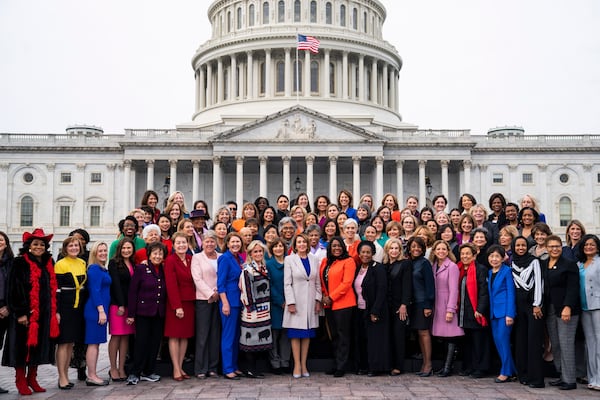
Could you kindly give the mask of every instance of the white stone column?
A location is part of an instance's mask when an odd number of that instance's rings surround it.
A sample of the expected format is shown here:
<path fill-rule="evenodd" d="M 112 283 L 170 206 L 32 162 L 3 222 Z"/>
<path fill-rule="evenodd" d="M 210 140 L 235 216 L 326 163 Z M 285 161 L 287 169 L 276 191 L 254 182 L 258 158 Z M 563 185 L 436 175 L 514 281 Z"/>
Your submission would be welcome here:
<path fill-rule="evenodd" d="M 232 101 L 236 99 L 238 90 L 237 69 L 237 61 L 236 54 L 232 54 L 230 57 L 230 75 L 229 80 L 230 78 L 229 93 L 229 100 Z"/>
<path fill-rule="evenodd" d="M 192 200 L 195 201 L 199 199 L 200 199 L 199 192 L 199 186 L 200 173 L 199 169 L 200 165 L 200 160 L 192 160 Z M 204 196 L 201 197 L 204 198 Z"/>
<path fill-rule="evenodd" d="M 325 98 L 330 97 L 330 93 L 331 89 L 330 84 L 330 73 L 331 75 L 330 66 L 330 49 L 324 49 L 324 58 L 322 72 L 323 70 L 323 75 L 321 80 L 323 84 L 322 83 L 323 92 L 320 94 Z"/>
<path fill-rule="evenodd" d="M 311 60 L 310 51 L 305 50 L 307 51 L 304 51 L 305 54 L 304 59 L 304 64 L 303 83 L 304 89 L 303 87 L 304 96 L 309 97 L 310 97 L 311 93 Z"/>
<path fill-rule="evenodd" d="M 398 99 L 397 86 L 398 88 L 397 82 L 396 69 L 392 67 L 390 81 L 391 89 L 390 94 L 391 98 L 389 100 L 389 106 L 392 110 L 397 111 L 397 105 Z"/>
<path fill-rule="evenodd" d="M 504 194 L 507 199 L 517 199 L 518 192 L 517 185 L 520 181 L 516 175 L 517 167 L 518 169 L 518 164 L 508 164 L 509 172 L 507 179 L 508 184 L 509 192 Z"/>
<path fill-rule="evenodd" d="M 76 190 L 76 197 L 80 199 L 87 199 L 86 191 L 87 186 L 88 187 L 85 183 L 85 175 L 86 163 L 77 163 L 76 166 L 77 171 L 74 182 L 74 186 Z M 73 205 L 71 223 L 74 226 L 85 226 L 85 201 L 80 201 L 82 202 L 77 202 Z M 132 189 L 135 191 L 135 188 Z"/>
<path fill-rule="evenodd" d="M 470 193 L 471 183 L 471 170 L 472 162 L 469 160 L 464 160 L 463 163 L 464 184 L 464 193 Z"/>
<path fill-rule="evenodd" d="M 374 197 L 375 195 L 374 204 L 378 204 L 382 201 L 383 197 L 383 179 L 384 173 L 383 169 L 384 165 L 384 157 L 382 156 L 375 157 L 376 165 L 376 171 L 375 190 Z"/>
<path fill-rule="evenodd" d="M 353 196 L 355 205 L 350 205 L 356 208 L 359 205 L 358 202 L 360 199 L 361 176 L 360 177 L 361 171 L 360 164 L 361 160 L 361 156 L 352 156 L 353 166 Z"/>
<path fill-rule="evenodd" d="M 539 205 L 540 209 L 544 209 L 549 210 L 547 199 L 548 186 L 547 179 L 547 168 L 548 164 L 543 163 L 538 164 L 539 176 L 539 183 L 538 187 L 542 190 L 538 190 L 537 193 L 539 201 Z M 547 221 L 548 225 L 552 226 L 553 221 L 552 215 L 550 215 L 550 221 Z M 593 181 L 585 179 L 586 183 L 592 187 Z M 590 208 L 587 210 L 593 210 L 591 202 L 590 203 Z M 584 170 L 587 176 L 587 171 L 584 164 Z M 553 214 L 552 212 L 548 214 Z"/>
<path fill-rule="evenodd" d="M 213 162 L 213 207 L 212 214 L 214 215 L 217 209 L 223 204 L 222 195 L 222 189 L 221 166 L 221 156 L 214 156 L 212 160 Z"/>
<path fill-rule="evenodd" d="M 388 65 L 385 61 L 383 64 L 382 77 L 382 104 L 385 108 L 389 106 L 388 99 L 388 95 L 389 95 L 388 91 L 389 89 L 388 84 L 389 78 Z"/>
<path fill-rule="evenodd" d="M 247 51 L 247 92 L 248 98 L 254 99 L 256 97 L 254 93 L 254 73 L 253 68 L 254 64 L 253 59 L 253 52 L 251 51 Z"/>
<path fill-rule="evenodd" d="M 591 226 L 595 225 L 594 218 L 595 213 L 594 198 L 593 196 L 574 196 L 572 203 L 572 210 L 573 216 L 582 215 L 583 219 L 582 223 L 586 226 Z M 596 184 L 592 171 L 594 164 L 590 163 L 583 163 L 584 178 L 579 186 L 584 188 L 580 193 L 586 193 L 587 190 Z M 542 210 L 547 210 L 551 209 L 546 193 L 550 190 L 542 190 L 543 195 L 540 200 L 540 206 Z M 560 221 L 556 222 L 556 216 L 549 216 L 546 213 L 546 217 L 550 222 L 549 224 L 559 225 Z M 544 169 L 544 179 L 547 180 L 545 168 Z M 547 181 L 546 184 L 549 185 Z"/>
<path fill-rule="evenodd" d="M 244 156 L 235 156 L 236 164 L 236 201 L 238 205 L 242 205 L 244 201 L 243 187 L 244 181 L 244 173 L 243 168 Z"/>
<path fill-rule="evenodd" d="M 333 199 L 337 199 L 337 164 L 338 156 L 330 156 L 329 159 L 329 198 L 333 201 Z"/>
<path fill-rule="evenodd" d="M 214 101 L 213 92 L 213 82 L 212 69 L 212 65 L 209 61 L 207 64 L 207 70 L 206 74 L 207 78 L 206 77 L 207 82 L 206 87 L 206 105 L 207 107 L 212 105 Z"/>
<path fill-rule="evenodd" d="M 223 102 L 224 96 L 224 80 L 223 61 L 222 57 L 219 57 L 217 61 L 217 103 L 219 103 Z"/>
<path fill-rule="evenodd" d="M 446 198 L 447 199 L 449 198 L 449 194 L 448 173 L 448 169 L 450 161 L 448 160 L 442 160 L 440 161 L 441 169 L 442 193 Z"/>
<path fill-rule="evenodd" d="M 169 160 L 170 170 L 170 185 L 169 189 L 171 194 L 175 191 L 177 190 L 177 160 Z"/>
<path fill-rule="evenodd" d="M 427 204 L 426 201 L 426 184 L 425 179 L 426 181 L 425 169 L 427 162 L 426 160 L 418 160 L 419 174 L 419 204 L 423 206 Z"/>
<path fill-rule="evenodd" d="M 285 68 L 284 91 L 284 95 L 286 98 L 291 96 L 292 90 L 292 81 L 293 73 L 292 68 L 293 68 L 291 60 L 291 53 L 290 55 L 291 49 L 289 48 L 285 48 Z"/>
<path fill-rule="evenodd" d="M 3 204 L 10 204 L 13 202 L 9 199 L 8 180 L 8 171 L 10 164 L 7 162 L 0 162 L 0 202 Z M 6 232 L 8 227 L 12 225 L 9 219 L 9 215 L 8 211 L 11 207 L 0 207 L 0 230 Z"/>
<path fill-rule="evenodd" d="M 403 187 L 403 167 L 404 161 L 402 160 L 396 160 L 396 176 L 397 196 L 398 204 L 402 205 L 404 204 Z"/>
<path fill-rule="evenodd" d="M 259 196 L 263 197 L 267 197 L 267 176 L 268 178 L 267 172 L 267 168 L 268 156 L 260 156 L 259 159 Z"/>
<path fill-rule="evenodd" d="M 149 160 L 146 160 L 147 172 L 147 181 L 146 186 L 147 190 L 154 190 L 154 167 L 155 161 L 151 159 L 147 159 Z"/>
<path fill-rule="evenodd" d="M 271 57 L 271 49 L 265 49 L 265 97 L 272 97 L 273 95 L 272 89 L 273 85 L 273 76 L 271 70 L 272 70 L 271 66 L 272 62 Z"/>
<path fill-rule="evenodd" d="M 289 199 L 290 193 L 290 163 L 291 157 L 286 155 L 287 156 L 282 156 L 283 166 L 283 186 L 282 191 Z"/>
<path fill-rule="evenodd" d="M 131 170 L 131 166 L 132 160 L 123 160 L 123 188 L 126 189 L 122 191 L 123 193 L 123 202 L 122 215 L 128 215 L 130 208 L 130 204 Z"/>
<path fill-rule="evenodd" d="M 378 102 L 378 66 L 377 59 L 373 58 L 372 62 L 371 73 L 371 102 L 376 103 Z"/>
<path fill-rule="evenodd" d="M 365 78 L 364 59 L 364 55 L 360 53 L 359 57 L 358 70 L 359 77 L 358 78 L 358 99 L 361 103 L 365 101 Z"/>
<path fill-rule="evenodd" d="M 306 165 L 306 174 L 307 188 L 306 192 L 310 201 L 314 201 L 314 177 L 313 170 L 315 157 L 310 155 L 305 157 Z"/>
<path fill-rule="evenodd" d="M 200 76 L 199 79 L 199 83 L 198 87 L 199 93 L 199 107 L 198 111 L 205 108 L 206 106 L 206 85 L 205 87 L 206 75 L 205 70 L 203 66 L 200 66 L 199 71 Z"/>
<path fill-rule="evenodd" d="M 195 81 L 196 85 L 195 92 L 195 112 L 196 112 L 200 111 L 201 107 L 201 95 L 202 87 L 201 72 L 202 68 L 201 67 L 195 71 Z"/>
<path fill-rule="evenodd" d="M 479 188 L 480 190 L 479 194 L 477 198 L 479 198 L 481 202 L 482 201 L 484 197 L 488 197 L 489 192 L 487 187 L 488 183 L 487 174 L 487 167 L 489 167 L 485 164 L 479 164 L 479 168 L 480 186 Z"/>
<path fill-rule="evenodd" d="M 348 52 L 344 50 L 342 60 L 342 98 L 344 99 L 348 99 L 349 78 L 348 61 Z"/>
<path fill-rule="evenodd" d="M 112 190 L 112 196 L 107 196 L 107 200 L 101 208 L 101 225 L 106 227 L 107 226 L 114 227 L 116 222 L 121 218 L 119 209 L 116 206 L 120 200 L 116 190 Z M 107 187 L 115 187 L 116 178 L 115 175 L 115 171 L 118 165 L 114 163 L 108 163 L 106 166 L 106 182 Z M 49 179 L 53 178 L 54 174 L 50 174 L 48 177 Z M 49 187 L 51 187 L 52 182 L 48 181 Z"/>

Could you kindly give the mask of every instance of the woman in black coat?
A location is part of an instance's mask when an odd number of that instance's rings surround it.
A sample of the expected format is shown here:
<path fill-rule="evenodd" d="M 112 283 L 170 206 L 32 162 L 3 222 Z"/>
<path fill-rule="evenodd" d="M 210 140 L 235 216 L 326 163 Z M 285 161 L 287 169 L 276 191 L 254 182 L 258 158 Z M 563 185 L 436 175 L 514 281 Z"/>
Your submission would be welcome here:
<path fill-rule="evenodd" d="M 579 286 L 579 272 L 576 262 L 562 255 L 562 242 L 559 236 L 551 235 L 546 238 L 546 247 L 549 257 L 541 262 L 541 266 L 544 276 L 544 307 L 546 314 L 546 323 L 552 347 L 555 368 L 561 373 L 560 378 L 549 383 L 553 386 L 557 386 L 563 390 L 571 390 L 576 388 L 575 339 L 575 335 L 581 310 Z"/>
<path fill-rule="evenodd" d="M 369 376 L 378 376 L 381 372 L 389 370 L 389 316 L 387 304 L 387 274 L 384 266 L 372 259 L 375 252 L 375 246 L 372 241 L 364 240 L 359 243 L 357 250 L 361 265 L 357 269 L 354 285 L 358 300 L 358 313 L 360 320 L 358 329 L 364 329 L 364 338 L 366 338 L 366 346 L 362 343 L 358 343 L 359 347 L 366 349 L 366 361 Z M 359 371 L 361 366 L 359 357 Z"/>
<path fill-rule="evenodd" d="M 477 247 L 471 243 L 465 243 L 459 247 L 460 260 L 457 264 L 460 272 L 459 286 L 460 290 L 460 303 L 458 311 L 458 323 L 465 333 L 463 352 L 463 368 L 459 375 L 463 376 L 470 376 L 474 378 L 482 378 L 489 368 L 490 360 L 490 355 L 489 300 L 489 294 L 487 280 L 488 268 L 476 262 Z"/>
<path fill-rule="evenodd" d="M 10 241 L 6 233 L 0 231 L 0 349 L 2 349 L 4 342 L 4 337 L 8 324 L 10 314 L 7 301 L 8 277 L 11 271 L 14 258 L 14 255 L 10 245 Z M 8 393 L 8 390 L 0 387 L 0 394 Z"/>
<path fill-rule="evenodd" d="M 36 392 L 46 392 L 44 388 L 40 387 L 37 381 L 37 369 L 39 365 L 54 363 L 54 344 L 52 339 L 58 338 L 59 332 L 56 293 L 58 288 L 51 255 L 48 251 L 50 241 L 54 235 L 45 235 L 44 231 L 39 228 L 30 233 L 26 231 L 23 235 L 23 245 L 13 263 L 13 268 L 9 277 L 7 301 L 10 315 L 5 346 L 1 365 L 14 367 L 16 372 L 16 385 L 20 395 L 32 395 L 31 388 Z"/>
<path fill-rule="evenodd" d="M 390 375 L 396 376 L 402 373 L 404 368 L 406 341 L 406 336 L 409 320 L 408 312 L 412 297 L 412 261 L 404 258 L 402 243 L 400 240 L 395 238 L 391 238 L 386 243 L 384 247 L 384 264 L 387 270 L 388 286 L 387 290 L 391 330 L 391 343 L 392 351 L 391 370 Z"/>

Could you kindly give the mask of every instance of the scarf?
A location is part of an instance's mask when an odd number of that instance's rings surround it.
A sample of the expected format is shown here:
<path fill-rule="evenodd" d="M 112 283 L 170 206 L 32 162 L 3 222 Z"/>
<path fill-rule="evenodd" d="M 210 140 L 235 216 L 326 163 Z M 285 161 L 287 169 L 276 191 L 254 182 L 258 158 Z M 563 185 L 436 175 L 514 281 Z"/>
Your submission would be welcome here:
<path fill-rule="evenodd" d="M 460 272 L 460 280 L 462 281 L 466 274 L 466 291 L 474 311 L 478 310 L 477 309 L 478 303 L 478 290 L 476 274 L 476 268 L 475 261 L 471 262 L 465 271 L 464 265 L 461 260 L 457 265 L 458 265 Z M 474 318 L 480 325 L 484 327 L 488 325 L 487 319 L 482 315 Z"/>
<path fill-rule="evenodd" d="M 42 272 L 41 267 L 25 253 L 23 257 L 29 265 L 31 290 L 29 296 L 31 312 L 30 310 L 27 344 L 28 350 L 26 361 L 29 361 L 29 349 L 38 345 L 39 322 L 40 312 L 40 280 Z M 57 310 L 56 295 L 58 288 L 56 277 L 52 263 L 51 258 L 49 258 L 46 263 L 45 267 L 48 272 L 50 280 L 50 337 L 55 338 L 59 336 L 59 324 L 56 315 Z"/>
<path fill-rule="evenodd" d="M 523 236 L 517 236 L 512 242 L 511 246 L 512 254 L 512 263 L 516 265 L 522 269 L 527 268 L 536 257 L 533 254 L 529 253 L 529 250 L 532 246 L 530 242 Z M 515 252 L 515 244 L 518 239 L 526 240 L 525 241 L 527 244 L 527 250 L 525 254 L 521 256 Z"/>

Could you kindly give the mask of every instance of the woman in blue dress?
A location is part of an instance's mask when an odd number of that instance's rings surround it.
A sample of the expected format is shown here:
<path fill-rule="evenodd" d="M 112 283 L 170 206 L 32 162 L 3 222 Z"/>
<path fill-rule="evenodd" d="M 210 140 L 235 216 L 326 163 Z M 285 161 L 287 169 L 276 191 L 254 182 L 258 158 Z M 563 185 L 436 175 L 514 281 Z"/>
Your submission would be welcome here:
<path fill-rule="evenodd" d="M 107 343 L 107 316 L 110 303 L 110 291 L 112 279 L 107 269 L 108 245 L 104 242 L 96 242 L 92 248 L 90 253 L 89 264 L 87 272 L 89 297 L 84 308 L 85 330 L 85 344 L 87 344 L 86 361 L 88 372 L 86 383 L 89 386 L 104 386 L 109 384 L 108 380 L 104 380 L 98 377 L 97 372 L 97 365 L 99 349 L 99 343 Z"/>

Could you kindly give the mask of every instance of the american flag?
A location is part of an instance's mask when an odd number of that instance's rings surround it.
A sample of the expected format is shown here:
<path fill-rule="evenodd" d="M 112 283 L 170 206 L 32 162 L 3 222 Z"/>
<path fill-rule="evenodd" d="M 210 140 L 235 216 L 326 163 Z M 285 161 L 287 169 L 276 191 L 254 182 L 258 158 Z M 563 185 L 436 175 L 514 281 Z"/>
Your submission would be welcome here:
<path fill-rule="evenodd" d="M 297 49 L 300 50 L 308 50 L 313 53 L 317 54 L 319 49 L 320 41 L 314 37 L 298 34 L 298 40 Z"/>

